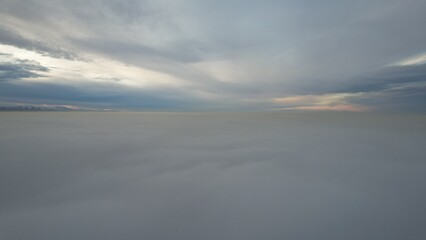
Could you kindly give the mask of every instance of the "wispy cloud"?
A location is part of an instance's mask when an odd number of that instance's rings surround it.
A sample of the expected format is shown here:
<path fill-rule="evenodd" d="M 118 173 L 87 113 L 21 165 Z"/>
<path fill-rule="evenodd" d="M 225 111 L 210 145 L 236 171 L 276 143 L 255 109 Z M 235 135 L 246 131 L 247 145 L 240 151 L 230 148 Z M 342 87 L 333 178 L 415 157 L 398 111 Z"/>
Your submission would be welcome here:
<path fill-rule="evenodd" d="M 31 51 L 34 51 L 43 55 L 44 55 L 56 58 L 64 58 L 70 60 L 84 60 L 75 54 L 49 45 L 40 41 L 35 40 L 26 38 L 15 32 L 9 29 L 3 28 L 2 29 L 0 25 L 0 43 L 2 44 L 9 45 L 24 49 Z"/>
<path fill-rule="evenodd" d="M 353 98 L 362 94 L 360 93 L 337 93 L 335 94 L 313 95 L 299 95 L 280 98 L 274 98 L 273 101 L 276 105 L 277 109 L 292 110 L 304 110 L 327 111 L 341 111 L 364 112 L 372 109 L 366 105 L 352 104 L 348 101 L 349 98 Z"/>
<path fill-rule="evenodd" d="M 404 66 L 417 65 L 426 64 L 426 53 L 422 53 L 424 54 L 419 54 L 415 56 L 410 57 L 397 62 L 398 63 L 396 63 L 392 65 L 399 66 Z"/>

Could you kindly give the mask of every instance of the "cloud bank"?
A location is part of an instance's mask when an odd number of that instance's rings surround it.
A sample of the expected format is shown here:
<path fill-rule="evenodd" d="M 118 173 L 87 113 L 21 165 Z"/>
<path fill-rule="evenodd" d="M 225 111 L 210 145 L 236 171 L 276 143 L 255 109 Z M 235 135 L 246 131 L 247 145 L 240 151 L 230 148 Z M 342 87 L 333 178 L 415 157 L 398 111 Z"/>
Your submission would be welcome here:
<path fill-rule="evenodd" d="M 0 239 L 75 239 L 84 240 L 183 239 L 230 240 L 287 239 L 323 239 L 338 240 L 343 239 L 412 240 L 423 239 L 425 235 L 426 210 L 424 206 L 426 199 L 425 154 L 426 128 L 424 116 L 323 113 L 250 113 L 240 114 L 218 113 L 55 113 L 0 113 Z"/>

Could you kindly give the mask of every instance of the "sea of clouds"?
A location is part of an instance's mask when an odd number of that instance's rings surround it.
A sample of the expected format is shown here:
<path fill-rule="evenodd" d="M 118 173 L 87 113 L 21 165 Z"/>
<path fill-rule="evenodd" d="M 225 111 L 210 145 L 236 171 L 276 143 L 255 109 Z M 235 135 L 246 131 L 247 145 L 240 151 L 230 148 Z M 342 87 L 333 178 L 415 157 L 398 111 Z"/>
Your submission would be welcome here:
<path fill-rule="evenodd" d="M 64 113 L 0 113 L 0 240 L 43 240 L 48 239 L 71 240 L 198 239 L 202 240 L 315 239 L 387 239 L 423 239 L 426 235 L 426 147 L 426 118 L 422 116 L 377 115 L 369 114 L 281 113 Z"/>

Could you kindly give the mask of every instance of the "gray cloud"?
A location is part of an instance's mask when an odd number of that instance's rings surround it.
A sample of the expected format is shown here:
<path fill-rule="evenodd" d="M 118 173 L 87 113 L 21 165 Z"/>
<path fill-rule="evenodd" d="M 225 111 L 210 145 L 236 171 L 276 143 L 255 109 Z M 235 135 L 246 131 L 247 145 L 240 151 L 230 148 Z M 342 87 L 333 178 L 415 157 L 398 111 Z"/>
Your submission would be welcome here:
<path fill-rule="evenodd" d="M 41 73 L 50 71 L 49 69 L 41 65 L 37 62 L 29 60 L 16 59 L 12 62 L 0 62 L 0 82 L 3 81 L 15 80 L 27 78 L 35 78 L 43 76 Z"/>
<path fill-rule="evenodd" d="M 0 164 L 0 239 L 78 239 L 83 240 L 136 239 L 262 239 L 364 239 L 409 240 L 422 239 L 426 234 L 424 227 L 426 212 L 424 145 L 426 139 L 424 117 L 362 114 L 284 114 L 276 113 L 216 114 L 128 113 L 0 113 Z"/>
<path fill-rule="evenodd" d="M 426 106 L 424 103 L 426 100 L 426 84 L 422 84 L 420 85 L 406 85 L 391 87 L 381 91 L 366 92 L 360 96 L 352 97 L 347 100 L 352 103 L 361 104 L 374 107 L 377 111 L 394 112 L 409 112 L 426 113 Z"/>
<path fill-rule="evenodd" d="M 76 54 L 62 50 L 46 44 L 42 42 L 26 38 L 11 30 L 4 28 L 0 27 L 0 43 L 17 47 L 32 51 L 45 55 L 56 58 L 62 58 L 70 60 L 82 60 L 82 58 L 78 57 Z"/>
<path fill-rule="evenodd" d="M 363 92 L 378 91 L 385 90 L 393 86 L 398 85 L 404 85 L 416 83 L 420 84 L 422 83 L 426 83 L 426 64 L 419 64 L 421 65 L 401 66 L 395 66 L 387 67 L 378 71 L 372 73 L 367 76 L 361 76 L 351 81 L 350 86 L 346 86 L 346 88 L 340 90 L 343 92 Z"/>
<path fill-rule="evenodd" d="M 155 62 L 170 61 L 174 61 L 186 63 L 196 62 L 201 60 L 202 48 L 200 43 L 195 42 L 190 42 L 176 43 L 172 46 L 168 47 L 168 49 L 158 49 L 138 43 L 126 42 L 113 40 L 97 39 L 73 39 L 74 42 L 82 47 L 108 55 L 110 55 L 124 59 L 130 60 L 135 59 L 141 60 L 141 58 Z M 141 66 L 150 66 L 145 64 L 141 64 Z"/>
<path fill-rule="evenodd" d="M 347 98 L 349 102 L 373 107 L 377 110 L 387 111 L 410 112 L 426 112 L 426 106 L 424 103 L 426 99 L 426 64 L 420 64 L 422 65 L 404 66 L 398 66 L 388 67 L 367 76 L 360 77 L 346 84 L 346 87 L 337 91 L 323 89 L 324 92 L 351 93 L 358 93 L 358 95 Z"/>
<path fill-rule="evenodd" d="M 41 104 L 66 104 L 90 107 L 102 109 L 107 108 L 135 110 L 148 110 L 155 111 L 176 110 L 180 111 L 187 110 L 199 110 L 208 108 L 212 108 L 211 103 L 206 102 L 186 92 L 162 88 L 143 91 L 136 91 L 116 84 L 118 83 L 114 80 L 109 83 L 101 84 L 89 84 L 77 87 L 63 84 L 47 83 L 32 83 L 20 82 L 17 84 L 14 82 L 4 82 L 0 83 L 0 100 L 6 102 L 15 102 Z M 14 76 L 21 74 L 29 74 L 30 76 L 25 75 L 25 77 L 38 77 L 35 73 L 30 72 L 26 73 L 20 72 L 13 72 Z"/>

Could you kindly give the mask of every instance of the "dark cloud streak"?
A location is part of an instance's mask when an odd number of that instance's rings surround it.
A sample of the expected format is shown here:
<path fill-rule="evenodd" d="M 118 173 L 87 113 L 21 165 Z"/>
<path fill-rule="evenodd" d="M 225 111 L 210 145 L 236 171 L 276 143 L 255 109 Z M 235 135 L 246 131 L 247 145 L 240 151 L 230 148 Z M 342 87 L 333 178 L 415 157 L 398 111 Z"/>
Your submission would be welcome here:
<path fill-rule="evenodd" d="M 5 81 L 11 81 L 28 78 L 32 78 L 43 77 L 42 72 L 47 72 L 50 70 L 45 67 L 34 61 L 17 59 L 12 62 L 0 62 L 0 82 Z"/>

